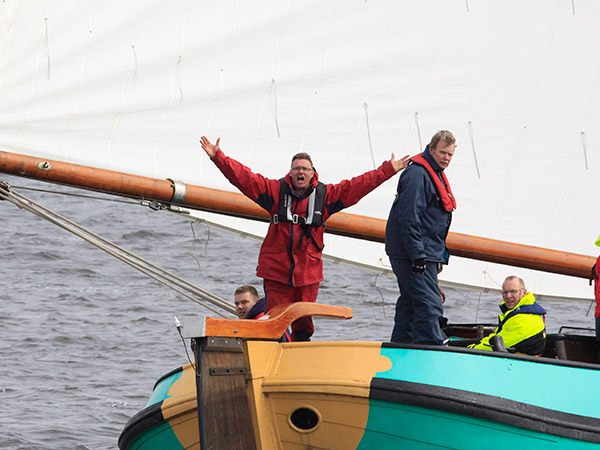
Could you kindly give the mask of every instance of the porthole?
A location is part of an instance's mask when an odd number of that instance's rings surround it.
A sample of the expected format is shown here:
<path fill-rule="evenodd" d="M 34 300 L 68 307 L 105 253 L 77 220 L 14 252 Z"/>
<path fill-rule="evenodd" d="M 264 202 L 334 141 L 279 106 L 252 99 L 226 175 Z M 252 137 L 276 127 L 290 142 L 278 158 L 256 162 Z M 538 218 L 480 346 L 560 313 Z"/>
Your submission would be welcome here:
<path fill-rule="evenodd" d="M 293 411 L 289 418 L 289 422 L 292 428 L 299 432 L 308 433 L 316 430 L 321 421 L 321 417 L 319 413 L 313 407 L 302 406 Z"/>

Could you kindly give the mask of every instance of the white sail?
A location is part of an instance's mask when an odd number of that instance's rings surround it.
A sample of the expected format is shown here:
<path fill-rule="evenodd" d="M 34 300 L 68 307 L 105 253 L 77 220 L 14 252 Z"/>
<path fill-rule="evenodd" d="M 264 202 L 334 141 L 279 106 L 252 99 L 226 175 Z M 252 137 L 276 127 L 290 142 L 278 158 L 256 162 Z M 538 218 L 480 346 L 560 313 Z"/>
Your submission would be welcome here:
<path fill-rule="evenodd" d="M 597 253 L 594 242 L 600 231 L 597 189 L 600 178 L 599 127 L 600 41 L 597 37 L 600 3 L 593 1 L 416 1 L 226 1 L 212 2 L 132 0 L 126 2 L 86 0 L 5 0 L 0 5 L 0 149 L 30 155 L 235 191 L 198 146 L 199 136 L 220 137 L 224 152 L 268 177 L 279 178 L 287 172 L 292 155 L 302 150 L 311 154 L 322 181 L 333 182 L 362 173 L 394 154 L 419 153 L 438 129 L 452 129 L 458 141 L 457 153 L 447 172 L 459 204 L 450 231 L 590 255 Z M 454 257 L 440 278 L 470 285 L 494 287 L 508 274 L 522 274 L 532 292 L 590 298 L 593 293 L 585 280 L 513 269 Z M 390 268 L 381 244 L 354 244 L 329 237 L 325 249 L 339 257 L 382 268 Z M 395 193 L 396 179 L 386 183 L 347 212 L 385 219 Z"/>

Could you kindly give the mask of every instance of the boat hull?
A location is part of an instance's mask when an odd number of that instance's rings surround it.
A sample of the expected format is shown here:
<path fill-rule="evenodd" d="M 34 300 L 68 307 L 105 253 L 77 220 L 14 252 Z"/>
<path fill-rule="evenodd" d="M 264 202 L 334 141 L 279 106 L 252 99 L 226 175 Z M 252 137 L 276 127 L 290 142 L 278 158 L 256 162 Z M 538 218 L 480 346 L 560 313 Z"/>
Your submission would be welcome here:
<path fill-rule="evenodd" d="M 186 364 L 163 376 L 156 383 L 152 394 L 144 409 L 129 420 L 119 439 L 119 448 L 133 450 L 147 450 L 164 449 L 169 450 L 193 448 L 199 448 L 197 401 L 195 381 L 195 372 L 192 364 Z"/>
<path fill-rule="evenodd" d="M 392 449 L 450 448 L 479 450 L 493 443 L 495 449 L 533 448 L 540 449 L 587 449 L 600 447 L 600 392 L 595 388 L 600 373 L 597 365 L 444 347 L 408 346 L 363 342 L 289 343 L 261 341 L 245 341 L 244 348 L 247 367 L 246 382 L 250 414 L 245 423 L 254 425 L 257 449 Z M 170 446 L 151 447 L 153 427 L 149 427 L 138 439 L 129 438 L 123 448 L 201 448 L 197 441 L 198 429 L 193 402 L 187 402 L 186 425 L 190 434 L 196 433 L 196 441 L 175 442 Z M 174 402 L 178 392 L 192 392 L 194 369 L 188 365 L 182 370 L 193 375 L 178 378 L 163 396 Z M 162 431 L 155 436 L 167 436 L 166 423 L 173 420 L 166 415 Z M 147 446 L 134 446 L 143 437 Z M 177 387 L 179 380 L 188 384 L 187 388 Z"/>

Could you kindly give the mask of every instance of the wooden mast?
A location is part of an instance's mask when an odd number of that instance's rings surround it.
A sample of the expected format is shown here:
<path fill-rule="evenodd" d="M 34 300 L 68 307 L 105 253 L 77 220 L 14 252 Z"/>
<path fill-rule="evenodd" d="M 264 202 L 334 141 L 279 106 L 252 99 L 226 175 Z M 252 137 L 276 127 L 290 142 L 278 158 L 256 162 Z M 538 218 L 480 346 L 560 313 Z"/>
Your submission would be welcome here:
<path fill-rule="evenodd" d="M 174 201 L 176 183 L 169 180 L 162 180 L 95 168 L 0 151 L 0 172 L 82 188 L 139 199 L 154 200 L 206 211 L 268 222 L 269 214 L 253 202 L 241 194 L 211 189 L 193 185 L 185 185 L 185 197 L 180 201 Z M 594 257 L 497 240 L 450 232 L 447 239 L 447 245 L 452 255 L 484 261 L 589 279 L 591 268 L 595 261 Z M 385 242 L 385 220 L 345 213 L 338 213 L 328 219 L 326 231 L 330 233 L 377 242 Z"/>

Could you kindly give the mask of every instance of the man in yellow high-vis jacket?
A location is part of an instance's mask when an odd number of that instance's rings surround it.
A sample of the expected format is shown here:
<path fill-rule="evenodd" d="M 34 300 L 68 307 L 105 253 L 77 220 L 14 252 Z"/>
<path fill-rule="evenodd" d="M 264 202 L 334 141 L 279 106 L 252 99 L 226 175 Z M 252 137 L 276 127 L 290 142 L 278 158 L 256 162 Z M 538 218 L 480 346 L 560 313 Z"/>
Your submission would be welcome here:
<path fill-rule="evenodd" d="M 490 340 L 495 335 L 502 336 L 505 346 L 514 348 L 516 352 L 532 355 L 540 355 L 544 351 L 546 340 L 546 335 L 544 318 L 546 310 L 536 303 L 534 296 L 526 290 L 524 282 L 521 278 L 514 276 L 508 276 L 502 286 L 502 293 L 503 301 L 499 306 L 502 312 L 499 316 L 499 324 L 494 333 L 482 339 L 479 343 L 471 344 L 470 348 L 486 350 L 493 350 Z"/>

